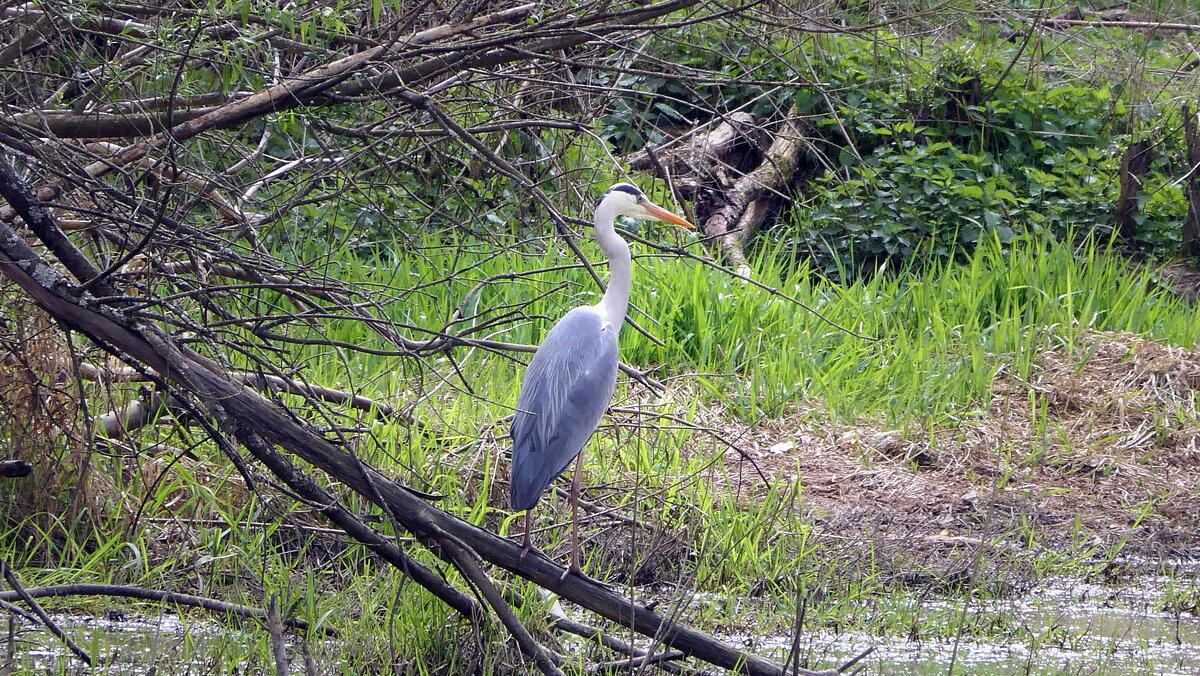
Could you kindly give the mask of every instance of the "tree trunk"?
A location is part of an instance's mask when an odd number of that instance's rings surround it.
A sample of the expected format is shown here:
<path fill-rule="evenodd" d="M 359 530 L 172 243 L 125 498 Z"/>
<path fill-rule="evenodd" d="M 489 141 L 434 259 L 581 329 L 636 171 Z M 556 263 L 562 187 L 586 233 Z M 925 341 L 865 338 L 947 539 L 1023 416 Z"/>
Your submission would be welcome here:
<path fill-rule="evenodd" d="M 703 226 L 704 233 L 718 242 L 722 250 L 743 274 L 749 267 L 743 250 L 744 244 L 766 219 L 769 214 L 790 198 L 790 186 L 807 144 L 802 133 L 797 111 L 793 108 L 766 152 L 760 165 L 736 181 L 730 189 L 724 192 L 724 204 L 706 219 Z"/>
<path fill-rule="evenodd" d="M 1138 194 L 1142 185 L 1142 179 L 1148 172 L 1153 155 L 1149 141 L 1144 140 L 1131 143 L 1122 156 L 1119 175 L 1120 179 L 1120 192 L 1114 211 L 1114 216 L 1119 233 L 1123 239 L 1130 239 L 1137 233 Z"/>
<path fill-rule="evenodd" d="M 669 181 L 682 196 L 693 200 L 701 197 L 699 193 L 703 186 L 718 185 L 727 188 L 748 169 L 757 164 L 761 148 L 766 146 L 768 139 L 764 131 L 756 125 L 755 117 L 746 113 L 733 113 L 725 118 L 712 130 L 694 137 L 680 147 L 656 150 L 649 147 L 630 156 L 629 161 L 631 169 L 650 172 Z M 748 167 L 746 157 L 753 158 Z"/>
<path fill-rule="evenodd" d="M 1186 190 L 1189 206 L 1187 218 L 1184 222 L 1181 235 L 1182 242 L 1181 252 L 1185 257 L 1195 260 L 1200 259 L 1200 134 L 1197 130 L 1197 115 L 1192 112 L 1188 104 L 1183 104 L 1184 128 L 1187 154 L 1190 175 L 1186 183 Z"/>

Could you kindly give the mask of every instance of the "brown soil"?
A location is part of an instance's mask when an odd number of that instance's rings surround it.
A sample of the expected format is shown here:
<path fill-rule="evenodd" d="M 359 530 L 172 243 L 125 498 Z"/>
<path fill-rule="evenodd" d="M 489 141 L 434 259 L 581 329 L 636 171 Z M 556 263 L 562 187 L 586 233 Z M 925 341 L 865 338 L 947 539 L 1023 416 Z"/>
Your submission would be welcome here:
<path fill-rule="evenodd" d="M 1030 542 L 1055 549 L 1097 547 L 1097 554 L 1126 539 L 1125 551 L 1158 556 L 1200 556 L 1200 416 L 1197 409 L 1200 386 L 1200 352 L 1178 349 L 1128 334 L 1096 334 L 1068 354 L 1064 351 L 1047 355 L 1028 383 L 1010 374 L 998 376 L 991 405 L 956 425 L 940 425 L 936 431 L 887 429 L 863 424 L 834 430 L 812 424 L 810 415 L 798 414 L 747 434 L 738 441 L 772 482 L 801 482 L 804 503 L 825 537 L 861 545 L 865 538 L 896 554 L 963 566 L 978 548 L 1018 548 L 1028 558 Z M 765 489 L 753 465 L 732 450 L 725 460 L 738 492 L 749 500 Z"/>

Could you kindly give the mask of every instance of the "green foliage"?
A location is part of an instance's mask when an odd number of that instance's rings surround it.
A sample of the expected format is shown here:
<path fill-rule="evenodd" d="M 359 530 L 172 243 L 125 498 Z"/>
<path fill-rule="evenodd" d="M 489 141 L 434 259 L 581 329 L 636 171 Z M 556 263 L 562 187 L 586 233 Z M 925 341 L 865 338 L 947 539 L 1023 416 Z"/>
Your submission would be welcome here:
<path fill-rule="evenodd" d="M 971 252 L 986 232 L 1006 244 L 1021 235 L 1043 232 L 1059 237 L 1106 236 L 1113 228 L 1111 213 L 1119 192 L 1119 155 L 1137 135 L 1129 129 L 1131 104 L 1124 85 L 1100 77 L 1086 82 L 1042 64 L 1027 64 L 1011 45 L 965 42 L 944 47 L 933 64 L 910 58 L 902 50 L 867 51 L 852 48 L 860 42 L 853 38 L 825 39 L 820 75 L 838 95 L 831 110 L 824 98 L 806 90 L 797 93 L 797 107 L 818 118 L 816 125 L 830 143 L 840 146 L 838 166 L 805 187 L 810 203 L 790 214 L 796 240 L 810 250 L 827 272 L 841 274 L 905 265 L 913 257 L 944 259 Z M 1179 154 L 1163 153 L 1144 186 L 1133 246 L 1158 254 L 1173 252 L 1187 207 L 1183 194 L 1165 185 L 1179 166 Z M 1142 126 L 1168 126 L 1172 116 L 1156 110 Z"/>
<path fill-rule="evenodd" d="M 1002 242 L 1011 241 L 1014 231 L 1007 223 L 1019 205 L 1010 176 L 995 171 L 995 164 L 985 156 L 968 153 L 948 142 L 921 144 L 908 140 L 901 142 L 901 152 L 878 153 L 854 171 L 849 181 L 830 175 L 815 183 L 824 200 L 807 216 L 802 241 L 826 253 L 834 267 L 907 260 L 916 255 L 944 258 L 964 247 L 973 248 L 985 232 L 995 232 Z"/>
<path fill-rule="evenodd" d="M 720 402 L 730 414 L 753 420 L 786 413 L 805 401 L 822 401 L 834 430 L 838 421 L 863 417 L 919 427 L 966 419 L 986 403 L 997 368 L 1027 376 L 1050 343 L 1070 345 L 1091 330 L 1131 331 L 1188 346 L 1200 335 L 1200 316 L 1178 299 L 1153 287 L 1149 273 L 1130 274 L 1124 260 L 1095 247 L 1078 253 L 1062 243 L 1017 238 L 1007 250 L 985 237 L 965 263 L 936 266 L 924 275 L 877 275 L 843 287 L 789 264 L 786 250 L 759 251 L 753 275 L 822 313 L 824 319 L 768 291 L 750 286 L 687 258 L 649 257 L 638 245 L 636 305 L 655 321 L 645 323 L 666 345 L 660 346 L 627 327 L 622 336 L 622 358 L 640 368 L 670 364 L 658 377 L 671 382 L 680 373 L 708 373 L 665 407 L 674 415 L 694 419 L 700 401 Z M 189 591 L 200 581 L 228 600 L 258 606 L 274 592 L 291 615 L 337 629 L 343 638 L 316 647 L 320 663 L 345 665 L 343 673 L 375 673 L 399 653 L 452 673 L 462 671 L 470 626 L 447 620 L 446 608 L 362 550 L 310 530 L 311 522 L 279 517 L 277 497 L 260 498 L 240 484 L 238 474 L 210 444 L 195 444 L 156 480 L 138 469 L 152 448 L 182 446 L 186 432 L 152 427 L 139 441 L 140 455 L 102 457 L 94 472 L 111 480 L 112 513 L 97 514 L 107 536 L 94 542 L 60 538 L 72 524 L 9 524 L 0 534 L 0 555 L 22 569 L 28 585 L 101 581 Z M 952 614 L 923 606 L 919 596 L 881 579 L 875 563 L 832 561 L 830 544 L 817 537 L 798 484 L 777 483 L 774 489 L 744 500 L 730 497 L 722 447 L 711 448 L 685 429 L 618 414 L 608 418 L 583 457 L 592 499 L 660 525 L 670 553 L 619 538 L 588 547 L 587 568 L 607 580 L 672 580 L 704 594 L 684 617 L 707 628 L 747 622 L 746 600 L 700 603 L 705 598 L 765 597 L 753 620 L 764 634 L 791 626 L 796 588 L 827 590 L 808 601 L 811 626 L 939 636 L 958 632 Z M 483 350 L 466 349 L 411 370 L 395 357 L 352 352 L 339 345 L 386 348 L 380 338 L 359 322 L 332 322 L 320 328 L 293 327 L 295 338 L 324 337 L 331 344 L 295 346 L 293 357 L 305 380 L 390 402 L 413 401 L 422 426 L 391 420 L 354 435 L 355 454 L 415 487 L 443 495 L 438 506 L 505 535 L 515 522 L 498 501 L 505 421 L 520 384 L 521 365 Z M 566 307 L 595 300 L 596 288 L 567 252 L 551 245 L 537 258 L 524 246 L 499 250 L 487 242 L 428 237 L 372 254 L 346 247 L 330 254 L 329 268 L 360 288 L 413 286 L 451 274 L 455 281 L 438 293 L 409 293 L 387 309 L 398 325 L 437 327 L 477 281 L 521 270 L 525 278 L 486 284 L 467 322 L 488 327 L 490 338 L 535 343 Z M 264 631 L 232 635 L 221 656 L 250 666 L 271 664 Z M 539 509 L 538 546 L 557 555 L 566 550 L 562 514 L 548 504 Z M 118 506 L 126 501 L 173 525 L 129 523 Z M 515 305 L 523 308 L 522 322 L 489 324 Z M 355 513 L 374 513 L 360 497 L 340 496 Z M 854 328 L 878 340 L 857 339 L 825 321 Z M 486 659 L 502 659 L 509 648 L 495 640 Z M 438 562 L 430 552 L 414 546 L 411 553 L 430 566 Z M 521 618 L 536 623 L 542 609 L 525 606 Z M 967 630 L 987 634 L 1007 629 L 973 625 Z M 634 564 L 626 567 L 614 552 L 628 550 Z M 623 383 L 617 393 L 619 403 L 635 389 Z"/>
<path fill-rule="evenodd" d="M 659 343 L 626 326 L 621 335 L 622 360 L 643 367 L 670 363 L 672 372 L 710 374 L 696 378 L 703 398 L 720 401 L 745 420 L 784 415 L 802 400 L 818 400 L 839 418 L 884 417 L 898 424 L 953 418 L 973 409 L 988 398 L 998 357 L 1019 373 L 1030 373 L 1051 332 L 1058 344 L 1073 345 L 1085 331 L 1131 331 L 1190 347 L 1200 333 L 1200 318 L 1180 300 L 1155 285 L 1150 271 L 1131 273 L 1125 260 L 1098 243 L 1078 248 L 1047 238 L 1016 237 L 1007 247 L 990 234 L 963 263 L 947 261 L 916 273 L 874 276 L 843 286 L 821 278 L 805 265 L 793 265 L 786 245 L 758 252 L 754 278 L 801 302 L 803 306 L 685 258 L 647 256 L 645 248 L 635 245 L 634 318 L 655 336 Z M 514 343 L 535 344 L 568 308 L 598 301 L 598 290 L 565 247 L 551 246 L 533 255 L 528 245 L 500 250 L 473 242 L 430 238 L 413 241 L 413 254 L 392 250 L 387 256 L 365 259 L 343 249 L 330 263 L 362 289 L 421 284 L 447 277 L 453 280 L 442 293 L 411 293 L 389 307 L 389 318 L 401 326 L 440 326 L 478 282 L 489 278 L 460 328 L 489 327 L 488 337 Z M 439 401 L 435 410 L 441 426 L 461 429 L 465 439 L 477 437 L 479 402 L 497 402 L 488 414 L 498 419 L 510 413 L 503 404 L 515 400 L 521 367 L 475 350 L 456 357 L 456 366 L 438 363 L 456 383 L 462 370 L 474 395 L 460 394 L 453 405 Z M 418 385 L 394 369 L 394 358 L 344 353 L 336 347 L 312 347 L 295 356 L 312 381 L 338 386 L 360 383 L 366 396 L 384 399 Z M 381 339 L 360 323 L 341 323 L 308 335 L 296 326 L 297 338 L 322 336 L 337 343 L 387 348 Z M 513 307 L 523 308 L 521 322 L 497 322 Z M 524 271 L 518 284 L 501 277 L 514 271 Z M 853 336 L 838 327 L 852 327 L 867 338 Z M 584 241 L 585 252 L 595 255 L 595 244 Z"/>
<path fill-rule="evenodd" d="M 1183 193 L 1169 184 L 1187 170 L 1180 144 L 1177 112 L 1148 92 L 1169 80 L 1154 73 L 1175 70 L 1177 55 L 1164 43 L 1122 33 L 1091 32 L 1075 40 L 1038 40 L 1029 45 L 1003 40 L 993 28 L 979 25 L 971 39 L 947 40 L 879 31 L 842 35 L 776 35 L 765 41 L 746 40 L 744 33 L 713 24 L 703 25 L 689 41 L 669 43 L 678 72 L 599 75 L 599 83 L 638 95 L 617 97 L 601 121 L 601 135 L 622 152 L 664 139 L 671 131 L 735 109 L 751 111 L 766 127 L 793 104 L 815 133 L 814 146 L 828 157 L 830 168 L 801 186 L 805 204 L 782 215 L 794 241 L 809 251 L 828 274 L 853 274 L 882 267 L 903 267 L 913 260 L 944 260 L 970 253 L 984 237 L 993 235 L 1006 244 L 1023 235 L 1045 233 L 1060 238 L 1110 235 L 1114 228 L 1113 209 L 1119 193 L 1120 155 L 1135 140 L 1150 139 L 1156 147 L 1155 161 L 1139 195 L 1135 234 L 1122 245 L 1155 255 L 1175 254 L 1187 208 Z M 815 87 L 768 87 L 766 81 L 820 82 Z M 697 84 L 683 74 L 706 71 L 711 81 Z M 1080 77 L 1081 62 L 1091 67 Z"/>
<path fill-rule="evenodd" d="M 655 255 L 639 244 L 633 318 L 658 340 L 624 328 L 621 358 L 669 384 L 661 400 L 647 406 L 643 389 L 622 380 L 617 404 L 635 400 L 642 413 L 614 410 L 583 456 L 592 499 L 656 526 L 629 534 L 611 527 L 588 543 L 589 570 L 676 583 L 725 597 L 764 594 L 781 612 L 762 615 L 763 634 L 792 626 L 793 595 L 800 587 L 831 592 L 811 601 L 812 625 L 942 636 L 973 632 L 961 616 L 930 610 L 880 579 L 877 565 L 866 560 L 847 577 L 801 496 L 801 460 L 769 490 L 734 495 L 724 447 L 650 412 L 657 403 L 672 416 L 710 426 L 699 414 L 755 422 L 807 409 L 832 431 L 850 419 L 940 432 L 988 407 L 998 369 L 1027 378 L 1050 344 L 1072 347 L 1090 330 L 1131 331 L 1189 347 L 1200 333 L 1198 314 L 1108 250 L 1119 151 L 1160 121 L 1157 113 L 1136 116 L 1129 88 L 1097 81 L 1066 81 L 1044 68 L 1054 53 L 1018 58 L 1017 45 L 959 44 L 932 60 L 897 36 L 760 38 L 706 24 L 689 27 L 686 44 L 666 30 L 647 40 L 680 70 L 648 74 L 640 65 L 590 74 L 589 86 L 620 89 L 595 137 L 572 130 L 497 128 L 491 105 L 519 88 L 501 77 L 490 83 L 498 98 L 477 105 L 448 95 L 438 100 L 491 151 L 511 162 L 567 214 L 587 213 L 593 176 L 609 184 L 615 171 L 607 145 L 629 150 L 719 112 L 741 107 L 767 120 L 794 104 L 810 118 L 835 169 L 810 183 L 811 204 L 789 216 L 795 235 L 756 253 L 753 277 L 777 292 L 744 283 L 690 258 Z M 434 125 L 406 130 L 378 124 L 384 105 L 374 101 L 279 113 L 247 136 L 271 162 L 226 187 L 257 185 L 256 208 L 276 214 L 259 232 L 261 247 L 292 265 L 296 286 L 345 287 L 352 301 L 414 340 L 452 331 L 471 338 L 535 345 L 567 308 L 597 300 L 596 285 L 571 253 L 549 238 L 545 212 L 514 177 L 494 173 L 475 148 L 443 141 Z M 474 628 L 448 619 L 445 608 L 364 551 L 324 535 L 277 494 L 251 492 L 226 458 L 196 433 L 163 425 L 144 429 L 89 464 L 96 498 L 78 503 L 97 536 L 75 538 L 78 523 L 32 519 L 0 524 L 0 556 L 23 568 L 32 582 L 109 581 L 185 590 L 214 588 L 225 598 L 256 605 L 275 592 L 291 614 L 339 629 L 343 638 L 317 647 L 346 673 L 513 670 L 503 641 L 492 641 L 479 662 L 470 652 Z M 504 535 L 517 524 L 498 498 L 506 424 L 520 383 L 522 353 L 466 345 L 417 357 L 397 349 L 334 303 L 295 303 L 283 289 L 216 281 L 208 297 L 156 281 L 178 315 L 195 321 L 179 334 L 202 352 L 243 370 L 270 370 L 409 409 L 421 424 L 381 421 L 281 392 L 271 394 L 389 475 L 442 496 L 438 506 Z M 120 81 L 149 82 L 144 94 L 263 88 L 272 64 L 251 59 L 246 41 L 200 38 L 220 72 L 173 68 L 150 59 L 112 66 Z M 279 35 L 313 44 L 353 32 L 356 19 L 406 7 L 398 0 L 306 6 L 217 0 L 209 11 L 262 18 Z M 1166 141 L 1143 188 L 1134 245 L 1151 252 L 1171 249 L 1181 209 L 1178 143 Z M 270 664 L 269 645 L 261 634 L 212 650 L 207 670 L 263 670 Z M 232 135 L 195 141 L 196 154 L 219 170 L 247 154 Z M 539 511 L 539 547 L 560 554 L 567 537 L 552 507 Z M 698 619 L 709 627 L 745 622 L 744 608 L 733 602 Z M 534 592 L 516 581 L 524 621 L 545 617 Z M 838 284 L 826 276 L 884 265 L 902 270 Z M 107 383 L 114 407 L 133 398 L 137 384 Z M 823 89 L 771 86 L 773 81 L 807 80 L 810 63 Z M 512 99 L 521 116 L 546 114 L 538 101 Z M 338 492 L 354 513 L 374 513 L 366 500 Z M 635 540 L 656 529 L 669 553 Z M 439 565 L 430 551 L 411 547 L 420 562 Z M 16 502 L 0 485 L 0 513 Z M 28 437 L 27 429 L 9 427 L 4 439 Z M 821 253 L 817 263 L 794 261 L 809 250 Z M 306 171 L 269 173 L 294 161 Z M 362 129 L 370 139 L 325 130 Z M 718 74 L 710 81 L 687 77 L 698 70 Z M 386 518 L 375 526 L 399 538 Z"/>

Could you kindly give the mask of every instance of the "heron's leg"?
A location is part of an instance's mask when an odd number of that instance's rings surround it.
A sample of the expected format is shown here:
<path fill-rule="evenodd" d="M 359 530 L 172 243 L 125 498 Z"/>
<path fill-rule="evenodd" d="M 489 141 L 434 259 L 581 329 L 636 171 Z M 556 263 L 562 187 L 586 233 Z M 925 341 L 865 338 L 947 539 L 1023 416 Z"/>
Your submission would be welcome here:
<path fill-rule="evenodd" d="M 524 532 L 522 544 L 522 550 L 518 560 L 521 562 L 532 548 L 531 534 L 532 514 L 532 508 L 526 511 L 524 518 Z"/>
<path fill-rule="evenodd" d="M 582 451 L 575 458 L 575 468 L 570 492 L 571 514 L 571 558 L 566 574 L 574 573 L 584 577 L 580 563 L 578 524 L 579 495 L 581 482 Z"/>

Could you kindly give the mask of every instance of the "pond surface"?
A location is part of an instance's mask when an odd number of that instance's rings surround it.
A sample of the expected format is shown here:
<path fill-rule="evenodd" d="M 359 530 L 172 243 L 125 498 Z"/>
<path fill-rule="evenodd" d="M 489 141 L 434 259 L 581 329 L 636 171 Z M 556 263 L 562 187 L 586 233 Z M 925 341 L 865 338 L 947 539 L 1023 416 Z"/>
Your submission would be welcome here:
<path fill-rule="evenodd" d="M 1200 617 L 1196 615 L 1200 596 L 1194 572 L 1168 577 L 1143 575 L 1122 584 L 1094 584 L 1072 579 L 1052 579 L 1027 594 L 1000 600 L 928 601 L 923 604 L 929 611 L 969 616 L 974 626 L 992 624 L 1011 628 L 1003 638 L 961 636 L 956 639 L 911 640 L 850 632 L 813 634 L 803 637 L 800 648 L 809 668 L 831 669 L 871 647 L 875 650 L 860 662 L 866 674 L 952 675 L 994 676 L 1018 674 L 1197 676 L 1200 672 Z M 742 636 L 742 644 L 780 660 L 786 658 L 792 639 L 749 640 Z M 1185 612 L 1162 611 L 1165 601 L 1180 600 Z"/>
<path fill-rule="evenodd" d="M 44 627 L 33 627 L 18 620 L 14 666 L 16 674 L 202 674 L 213 673 L 217 664 L 225 668 L 214 673 L 228 673 L 228 668 L 237 664 L 238 653 L 258 639 L 229 625 L 210 620 L 185 618 L 172 614 L 150 617 L 114 611 L 104 618 L 80 615 L 51 614 L 53 621 L 91 656 L 97 666 L 89 669 Z M 7 641 L 7 623 L 2 632 Z"/>
<path fill-rule="evenodd" d="M 813 669 L 833 668 L 871 647 L 875 650 L 859 664 L 866 674 L 1009 676 L 1015 674 L 1194 676 L 1200 673 L 1200 591 L 1197 587 L 1195 563 L 1176 569 L 1172 576 L 1140 575 L 1120 584 L 1097 584 L 1071 579 L 1052 579 L 1026 594 L 999 600 L 928 599 L 921 601 L 921 612 L 942 617 L 963 617 L 965 626 L 991 626 L 1004 628 L 994 636 L 915 640 L 853 632 L 808 632 L 801 639 L 802 664 Z M 223 672 L 237 664 L 249 645 L 266 639 L 261 630 L 165 614 L 157 618 L 115 613 L 105 618 L 71 615 L 57 615 L 54 620 L 102 665 L 90 671 L 67 653 L 61 643 L 46 630 L 18 622 L 15 673 L 145 674 L 153 665 L 159 674 L 210 673 L 214 667 Z M 792 645 L 791 637 L 742 636 L 722 637 L 750 651 L 783 661 Z"/>

